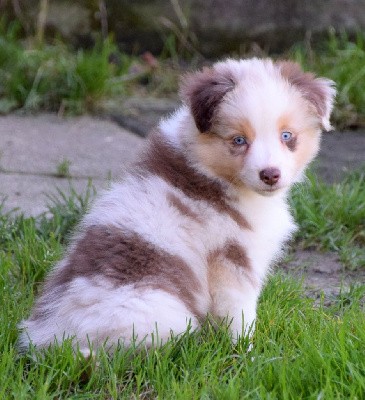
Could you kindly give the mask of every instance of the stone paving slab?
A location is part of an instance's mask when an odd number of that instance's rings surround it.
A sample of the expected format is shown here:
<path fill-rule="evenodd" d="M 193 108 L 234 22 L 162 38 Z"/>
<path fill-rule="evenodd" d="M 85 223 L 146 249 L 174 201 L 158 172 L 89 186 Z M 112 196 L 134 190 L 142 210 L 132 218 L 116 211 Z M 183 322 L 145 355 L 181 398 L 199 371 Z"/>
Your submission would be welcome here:
<path fill-rule="evenodd" d="M 101 178 L 105 179 L 110 172 L 114 175 L 119 173 L 124 164 L 129 164 L 134 158 L 135 154 L 140 148 L 143 140 L 112 122 L 86 116 L 64 119 L 52 114 L 44 114 L 36 116 L 17 116 L 11 115 L 4 117 L 0 117 L 0 147 L 1 151 L 0 166 L 6 171 L 42 174 L 49 174 L 56 173 L 58 164 L 65 159 L 70 161 L 70 176 Z"/>
<path fill-rule="evenodd" d="M 59 189 L 66 194 L 70 194 L 72 189 L 76 191 L 76 193 L 81 194 L 86 193 L 89 182 L 87 179 L 73 179 L 69 180 L 64 178 L 57 178 L 46 176 L 28 175 L 28 176 L 13 174 L 0 174 L 0 200 L 4 200 L 3 212 L 7 212 L 16 209 L 16 212 L 23 212 L 28 216 L 36 216 L 47 210 L 47 204 L 51 204 L 47 195 L 57 195 Z M 92 179 L 92 185 L 97 192 L 108 187 L 108 180 Z"/>
<path fill-rule="evenodd" d="M 118 179 L 123 175 L 123 171 L 136 157 L 142 146 L 144 141 L 140 138 L 110 121 L 85 116 L 73 118 L 62 119 L 52 114 L 44 114 L 36 116 L 20 116 L 12 115 L 0 117 L 0 198 L 7 197 L 4 207 L 4 211 L 8 211 L 14 208 L 19 208 L 27 215 L 36 215 L 46 210 L 47 197 L 44 193 L 55 193 L 57 188 L 69 192 L 69 179 L 55 177 L 58 165 L 64 160 L 68 160 L 70 164 L 69 172 L 71 176 L 72 186 L 79 192 L 85 191 L 90 177 L 96 189 L 100 189 L 106 186 L 109 178 Z"/>
<path fill-rule="evenodd" d="M 363 130 L 359 131 L 333 132 L 325 133 L 322 138 L 321 149 L 319 154 L 314 164 L 316 171 L 323 180 L 330 183 L 337 182 L 343 179 L 345 175 L 352 171 L 357 170 L 365 166 L 365 133 Z"/>

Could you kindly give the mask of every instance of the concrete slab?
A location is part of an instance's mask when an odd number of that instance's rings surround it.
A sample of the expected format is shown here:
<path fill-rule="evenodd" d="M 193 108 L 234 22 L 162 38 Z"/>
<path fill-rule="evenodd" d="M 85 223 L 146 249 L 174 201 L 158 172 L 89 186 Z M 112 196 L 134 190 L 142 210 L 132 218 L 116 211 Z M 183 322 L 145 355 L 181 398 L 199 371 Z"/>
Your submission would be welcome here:
<path fill-rule="evenodd" d="M 324 181 L 332 183 L 337 182 L 344 178 L 344 176 L 350 172 L 361 168 L 365 166 L 365 131 L 360 131 L 334 132 L 325 133 L 322 140 L 321 149 L 315 163 L 315 170 Z"/>
<path fill-rule="evenodd" d="M 88 178 L 92 178 L 93 183 L 97 189 L 104 187 L 110 177 L 117 179 L 123 175 L 123 171 L 136 157 L 143 144 L 144 140 L 124 129 L 112 122 L 87 116 L 72 118 L 62 119 L 52 114 L 43 114 L 36 116 L 22 116 L 12 115 L 0 117 L 0 197 L 7 197 L 4 207 L 5 211 L 15 208 L 19 208 L 27 215 L 36 215 L 46 210 L 47 198 L 44 193 L 54 193 L 58 187 L 67 193 L 69 189 L 69 180 L 55 176 L 59 164 L 64 160 L 68 160 L 71 164 L 69 169 L 72 186 L 81 193 L 87 186 Z"/>
<path fill-rule="evenodd" d="M 51 204 L 47 195 L 57 195 L 59 189 L 66 194 L 70 194 L 72 189 L 76 191 L 76 193 L 81 194 L 86 193 L 88 186 L 89 180 L 85 179 L 74 179 L 57 178 L 45 176 L 9 174 L 0 174 L 0 201 L 4 200 L 4 212 L 10 211 L 16 209 L 16 212 L 23 212 L 28 216 L 36 216 L 47 210 L 47 204 Z M 97 192 L 108 187 L 108 180 L 92 179 L 92 185 Z"/>
<path fill-rule="evenodd" d="M 130 163 L 143 142 L 140 138 L 110 121 L 85 116 L 74 118 L 62 119 L 53 114 L 44 114 L 35 116 L 21 116 L 11 115 L 0 118 L 0 167 L 5 171 L 41 174 L 49 174 L 56 173 L 58 164 L 65 160 L 70 161 L 70 174 L 74 177 L 81 177 L 106 178 L 111 171 L 113 176 L 119 174 L 123 166 Z"/>

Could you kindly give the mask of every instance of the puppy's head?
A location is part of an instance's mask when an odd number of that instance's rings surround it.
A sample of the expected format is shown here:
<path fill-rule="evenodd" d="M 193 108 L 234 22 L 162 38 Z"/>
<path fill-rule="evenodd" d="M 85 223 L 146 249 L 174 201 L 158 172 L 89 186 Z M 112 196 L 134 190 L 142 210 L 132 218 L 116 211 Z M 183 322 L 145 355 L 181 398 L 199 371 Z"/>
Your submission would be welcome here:
<path fill-rule="evenodd" d="M 331 128 L 329 120 L 335 94 L 334 83 L 326 78 L 317 78 L 312 74 L 303 72 L 297 63 L 289 62 L 281 62 L 275 63 L 270 60 L 251 59 L 239 61 L 229 60 L 186 76 L 182 83 L 181 96 L 188 106 L 199 132 L 194 138 L 191 150 L 201 165 L 212 173 L 237 185 L 246 187 L 264 195 L 273 193 L 289 187 L 292 183 L 300 179 L 305 168 L 319 150 L 320 132 Z"/>

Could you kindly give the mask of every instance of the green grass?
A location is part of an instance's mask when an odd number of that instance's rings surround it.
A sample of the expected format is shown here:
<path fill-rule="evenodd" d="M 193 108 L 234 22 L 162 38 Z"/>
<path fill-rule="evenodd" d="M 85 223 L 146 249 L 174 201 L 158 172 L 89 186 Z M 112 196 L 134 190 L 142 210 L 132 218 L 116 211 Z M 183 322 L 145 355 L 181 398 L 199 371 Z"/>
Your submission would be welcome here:
<path fill-rule="evenodd" d="M 359 32 L 355 40 L 349 40 L 347 35 L 332 31 L 329 33 L 328 40 L 319 43 L 314 48 L 309 45 L 299 45 L 295 46 L 291 53 L 291 57 L 302 64 L 307 69 L 315 72 L 321 76 L 325 76 L 336 82 L 338 93 L 333 118 L 336 127 L 340 129 L 345 127 L 360 126 L 365 126 L 365 93 L 364 89 L 365 81 L 365 34 Z"/>
<path fill-rule="evenodd" d="M 88 207 L 93 192 L 91 185 L 86 194 L 81 197 L 74 192 L 69 196 L 60 193 L 50 198 L 49 214 L 34 219 L 17 215 L 0 213 L 0 285 L 2 292 L 0 299 L 0 355 L 0 399 L 131 399 L 135 398 L 148 399 L 314 399 L 365 398 L 365 360 L 363 353 L 365 340 L 364 285 L 359 285 L 342 294 L 328 307 L 314 305 L 313 301 L 305 296 L 301 284 L 279 274 L 270 278 L 260 299 L 253 351 L 247 353 L 247 340 L 232 346 L 225 326 L 214 329 L 208 324 L 199 332 L 192 332 L 173 338 L 164 347 L 147 352 L 141 348 L 119 349 L 112 357 L 100 350 L 94 359 L 85 359 L 79 354 L 74 355 L 69 342 L 41 353 L 31 350 L 27 355 L 18 355 L 16 349 L 17 323 L 28 314 L 45 274 L 61 255 L 68 236 Z M 343 234 L 350 246 L 360 246 L 363 242 L 364 204 L 359 199 L 364 194 L 363 175 L 359 173 L 350 176 L 341 184 L 330 187 L 316 181 L 313 175 L 305 187 L 295 189 L 293 204 L 295 214 L 301 226 L 296 245 L 317 245 L 321 248 L 334 249 L 340 245 Z"/>
<path fill-rule="evenodd" d="M 70 171 L 71 161 L 65 158 L 57 164 L 56 171 L 56 176 L 61 177 L 70 177 Z"/>
<path fill-rule="evenodd" d="M 42 110 L 79 113 L 93 110 L 101 98 L 122 93 L 124 89 L 124 84 L 118 77 L 124 73 L 130 64 L 129 58 L 120 53 L 115 46 L 108 40 L 98 44 L 91 50 L 85 50 L 71 51 L 66 45 L 56 41 L 52 44 L 38 46 L 19 39 L 19 32 L 18 25 L 13 23 L 5 29 L 5 23 L 0 21 L 0 112 L 5 113 L 17 109 L 25 111 L 35 111 Z M 111 57 L 119 60 L 118 65 L 109 61 Z"/>
<path fill-rule="evenodd" d="M 319 250 L 336 251 L 339 255 L 341 260 L 347 267 L 354 268 L 365 267 L 365 168 L 351 174 L 342 182 L 334 185 L 327 185 L 317 179 L 316 175 L 310 174 L 305 184 L 294 188 L 291 202 L 295 220 L 298 222 L 300 228 L 296 236 L 298 243 L 304 247 L 310 247 Z"/>

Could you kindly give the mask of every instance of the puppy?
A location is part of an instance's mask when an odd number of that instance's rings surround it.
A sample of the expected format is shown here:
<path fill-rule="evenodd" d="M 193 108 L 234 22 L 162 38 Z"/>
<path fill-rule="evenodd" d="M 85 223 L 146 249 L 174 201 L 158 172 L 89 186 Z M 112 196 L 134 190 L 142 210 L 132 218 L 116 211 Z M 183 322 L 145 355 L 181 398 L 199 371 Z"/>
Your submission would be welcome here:
<path fill-rule="evenodd" d="M 150 136 L 145 151 L 125 179 L 100 197 L 83 220 L 65 257 L 51 272 L 29 319 L 21 322 L 20 346 L 25 349 L 30 342 L 41 348 L 68 337 L 87 355 L 90 343 L 94 349 L 106 342 L 112 346 L 121 340 L 127 347 L 136 336 L 148 346 L 152 344 L 154 332 L 162 342 L 169 338 L 171 331 L 177 334 L 185 331 L 188 324 L 195 330 L 208 315 L 216 320 L 227 318 L 231 323 L 232 339 L 236 339 L 248 332 L 255 322 L 257 300 L 271 264 L 280 256 L 284 243 L 296 228 L 286 201 L 290 186 L 300 180 L 306 167 L 318 151 L 321 131 L 330 129 L 329 119 L 335 94 L 333 82 L 302 71 L 297 64 L 290 62 L 274 62 L 268 59 L 228 60 L 186 76 L 181 86 L 182 107 L 168 119 L 164 120 Z"/>

